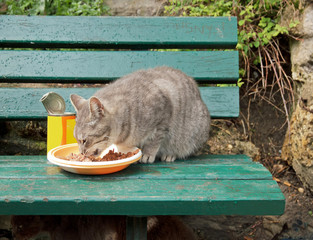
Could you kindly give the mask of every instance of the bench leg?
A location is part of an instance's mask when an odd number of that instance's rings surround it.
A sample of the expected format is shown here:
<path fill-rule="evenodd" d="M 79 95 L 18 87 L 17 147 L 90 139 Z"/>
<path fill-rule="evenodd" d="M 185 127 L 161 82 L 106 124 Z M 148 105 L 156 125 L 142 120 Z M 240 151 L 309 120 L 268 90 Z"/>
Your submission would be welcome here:
<path fill-rule="evenodd" d="M 126 233 L 126 240 L 146 240 L 147 238 L 147 217 L 141 217 L 127 216 Z"/>

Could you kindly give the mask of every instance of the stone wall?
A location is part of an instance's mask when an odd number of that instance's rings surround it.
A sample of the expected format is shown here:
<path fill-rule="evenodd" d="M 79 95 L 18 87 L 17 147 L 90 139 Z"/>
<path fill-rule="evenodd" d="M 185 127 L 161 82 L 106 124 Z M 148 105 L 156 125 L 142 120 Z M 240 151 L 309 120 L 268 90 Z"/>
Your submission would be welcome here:
<path fill-rule="evenodd" d="M 110 11 L 112 15 L 125 16 L 155 16 L 160 15 L 160 14 L 163 10 L 163 5 L 165 1 L 163 0 L 144 0 L 146 1 L 138 0 L 106 0 L 104 3 L 110 7 Z"/>
<path fill-rule="evenodd" d="M 282 151 L 282 155 L 283 159 L 287 160 L 289 164 L 293 167 L 298 176 L 302 181 L 306 187 L 310 189 L 313 193 L 313 82 L 309 82 L 303 85 L 303 90 L 298 103 L 296 109 L 293 114 L 291 120 L 291 127 L 290 132 L 287 132 L 285 139 L 284 145 Z"/>
<path fill-rule="evenodd" d="M 296 35 L 299 39 L 292 40 L 290 46 L 291 54 L 292 72 L 292 76 L 294 80 L 302 83 L 309 82 L 313 82 L 313 3 L 308 3 L 304 10 L 302 16 L 300 16 L 300 23 L 297 27 L 292 34 Z"/>
<path fill-rule="evenodd" d="M 300 18 L 300 23 L 293 33 L 300 39 L 291 41 L 291 53 L 292 75 L 297 87 L 296 91 L 298 100 L 291 118 L 291 125 L 290 130 L 286 134 L 284 145 L 282 151 L 282 157 L 292 166 L 303 183 L 313 192 L 313 4 L 311 1 L 307 1 L 303 12 Z"/>

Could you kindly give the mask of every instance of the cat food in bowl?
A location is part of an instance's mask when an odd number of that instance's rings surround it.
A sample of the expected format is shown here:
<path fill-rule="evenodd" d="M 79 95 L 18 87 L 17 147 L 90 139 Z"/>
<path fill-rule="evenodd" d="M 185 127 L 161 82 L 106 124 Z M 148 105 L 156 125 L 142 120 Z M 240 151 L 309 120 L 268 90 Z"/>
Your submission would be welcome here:
<path fill-rule="evenodd" d="M 102 157 L 87 156 L 83 154 L 79 153 L 80 154 L 71 153 L 68 157 L 67 155 L 66 160 L 72 161 L 87 162 L 99 162 L 112 161 L 119 160 L 131 157 L 135 155 L 139 152 L 139 149 L 134 150 L 136 151 L 132 151 L 125 153 L 119 152 L 115 152 L 114 149 L 112 150 L 110 150 Z"/>
<path fill-rule="evenodd" d="M 74 143 L 72 144 L 62 145 L 55 148 L 49 151 L 48 156 L 48 161 L 54 164 L 59 166 L 63 169 L 70 172 L 79 174 L 94 175 L 108 174 L 123 170 L 127 167 L 132 163 L 136 162 L 140 159 L 142 154 L 140 149 L 136 148 L 132 149 L 129 149 L 125 152 L 119 153 L 117 146 L 113 145 L 108 148 L 108 153 L 101 158 L 91 157 L 87 157 L 79 153 L 78 144 Z"/>

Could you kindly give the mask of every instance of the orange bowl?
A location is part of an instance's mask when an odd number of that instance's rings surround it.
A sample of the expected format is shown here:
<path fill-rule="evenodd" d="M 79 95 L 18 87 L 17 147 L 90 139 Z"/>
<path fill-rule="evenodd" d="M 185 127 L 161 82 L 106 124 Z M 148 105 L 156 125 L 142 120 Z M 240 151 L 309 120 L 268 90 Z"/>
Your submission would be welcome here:
<path fill-rule="evenodd" d="M 140 151 L 133 156 L 124 159 L 111 161 L 97 162 L 84 162 L 72 161 L 66 160 L 66 157 L 72 153 L 78 154 L 79 152 L 78 146 L 77 142 L 72 144 L 62 145 L 50 150 L 47 157 L 49 162 L 56 165 L 69 172 L 80 174 L 91 175 L 97 175 L 108 174 L 120 171 L 126 168 L 132 163 L 136 162 L 142 157 L 142 152 Z M 115 151 L 119 151 L 117 145 L 113 145 L 108 148 L 114 149 Z M 128 150 L 128 152 L 137 150 L 137 147 L 132 149 Z"/>

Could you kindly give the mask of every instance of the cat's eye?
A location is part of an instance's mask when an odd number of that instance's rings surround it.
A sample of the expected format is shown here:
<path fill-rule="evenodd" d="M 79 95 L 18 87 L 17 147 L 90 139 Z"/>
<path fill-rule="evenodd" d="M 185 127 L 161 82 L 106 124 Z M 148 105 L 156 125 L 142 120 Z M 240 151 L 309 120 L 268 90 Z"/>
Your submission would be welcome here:
<path fill-rule="evenodd" d="M 82 142 L 84 144 L 86 144 L 86 139 L 83 139 Z"/>

